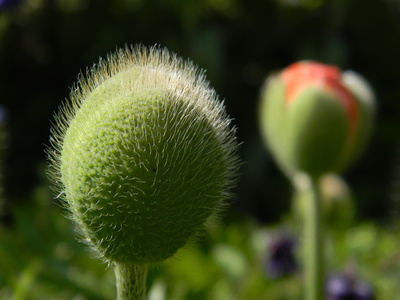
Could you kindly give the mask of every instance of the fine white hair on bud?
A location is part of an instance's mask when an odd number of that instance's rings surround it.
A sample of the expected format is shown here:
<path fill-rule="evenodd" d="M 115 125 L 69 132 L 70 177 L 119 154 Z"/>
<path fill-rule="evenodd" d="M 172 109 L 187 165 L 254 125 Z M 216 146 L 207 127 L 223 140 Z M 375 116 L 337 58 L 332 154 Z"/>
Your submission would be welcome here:
<path fill-rule="evenodd" d="M 77 222 L 83 236 L 102 258 L 110 262 L 133 263 L 152 263 L 170 257 L 193 236 L 210 216 L 217 212 L 231 195 L 231 190 L 236 180 L 239 163 L 237 152 L 238 145 L 235 135 L 235 129 L 225 111 L 224 106 L 205 78 L 204 72 L 196 67 L 191 61 L 182 59 L 165 49 L 156 46 L 152 47 L 137 46 L 118 50 L 80 76 L 72 89 L 70 97 L 61 107 L 52 126 L 49 151 L 50 173 L 58 193 L 64 200 L 73 220 Z"/>

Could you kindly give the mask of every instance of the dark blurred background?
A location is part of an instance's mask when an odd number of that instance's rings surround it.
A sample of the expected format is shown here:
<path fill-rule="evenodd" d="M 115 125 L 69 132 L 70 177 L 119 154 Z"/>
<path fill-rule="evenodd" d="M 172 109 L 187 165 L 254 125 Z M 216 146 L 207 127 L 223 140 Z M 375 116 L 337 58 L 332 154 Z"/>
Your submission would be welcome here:
<path fill-rule="evenodd" d="M 78 74 L 118 47 L 139 43 L 147 45 L 159 44 L 185 58 L 190 58 L 201 67 L 207 69 L 208 78 L 226 104 L 227 109 L 238 128 L 238 137 L 243 143 L 240 154 L 245 162 L 232 211 L 252 215 L 262 222 L 275 222 L 288 210 L 291 193 L 290 185 L 275 165 L 261 141 L 257 125 L 257 106 L 260 89 L 266 76 L 298 60 L 311 59 L 357 71 L 370 82 L 377 96 L 378 110 L 375 132 L 371 144 L 362 159 L 344 175 L 353 190 L 357 204 L 358 217 L 382 220 L 397 214 L 396 184 L 398 177 L 400 122 L 400 0 L 148 0 L 13 0 L 0 0 L 0 103 L 8 110 L 7 123 L 9 134 L 9 145 L 5 162 L 5 192 L 10 205 L 25 201 L 36 186 L 44 184 L 46 163 L 45 146 L 48 142 L 52 116 L 69 92 Z"/>

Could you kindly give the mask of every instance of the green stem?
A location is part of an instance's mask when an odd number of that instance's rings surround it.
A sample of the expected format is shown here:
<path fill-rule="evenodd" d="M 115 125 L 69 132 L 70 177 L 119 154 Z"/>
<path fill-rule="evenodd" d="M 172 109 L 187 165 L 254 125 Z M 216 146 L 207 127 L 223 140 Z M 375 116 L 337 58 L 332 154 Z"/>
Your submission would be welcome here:
<path fill-rule="evenodd" d="M 146 297 L 146 282 L 148 267 L 146 264 L 134 264 L 114 263 L 114 269 L 116 278 L 117 292 L 117 300 L 144 300 Z"/>
<path fill-rule="evenodd" d="M 311 178 L 310 192 L 305 199 L 304 221 L 304 234 L 303 239 L 304 261 L 305 295 L 305 300 L 323 300 L 324 271 L 323 246 L 323 229 L 321 217 L 321 197 L 319 189 L 319 178 Z"/>

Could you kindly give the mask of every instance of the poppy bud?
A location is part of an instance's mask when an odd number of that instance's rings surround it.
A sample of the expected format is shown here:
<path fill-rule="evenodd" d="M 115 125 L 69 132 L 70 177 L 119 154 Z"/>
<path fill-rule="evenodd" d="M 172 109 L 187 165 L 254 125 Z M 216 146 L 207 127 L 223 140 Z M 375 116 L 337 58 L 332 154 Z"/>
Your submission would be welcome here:
<path fill-rule="evenodd" d="M 49 150 L 55 184 L 66 201 L 72 217 L 79 225 L 83 236 L 95 250 L 108 261 L 122 263 L 153 263 L 170 257 L 194 235 L 210 215 L 218 211 L 229 194 L 238 164 L 235 130 L 229 126 L 230 122 L 221 103 L 201 72 L 189 61 L 184 61 L 165 49 L 138 47 L 134 49 L 120 50 L 94 68 L 86 77 L 82 75 L 68 102 L 61 108 L 52 131 L 52 146 Z"/>
<path fill-rule="evenodd" d="M 312 176 L 319 176 L 328 172 L 341 172 L 349 166 L 364 148 L 370 134 L 374 108 L 374 96 L 366 81 L 352 71 L 342 72 L 336 67 L 314 62 L 305 61 L 292 64 L 281 72 L 269 78 L 261 96 L 260 119 L 262 133 L 273 155 L 284 171 L 291 175 L 300 171 L 305 172 Z"/>

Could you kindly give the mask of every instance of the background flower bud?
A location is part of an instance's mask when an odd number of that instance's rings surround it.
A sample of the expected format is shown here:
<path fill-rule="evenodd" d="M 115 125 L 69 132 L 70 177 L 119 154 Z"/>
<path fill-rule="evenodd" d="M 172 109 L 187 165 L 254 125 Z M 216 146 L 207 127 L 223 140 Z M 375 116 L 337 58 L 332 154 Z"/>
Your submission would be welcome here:
<path fill-rule="evenodd" d="M 329 172 L 339 172 L 344 170 L 359 154 L 364 147 L 370 133 L 373 114 L 373 95 L 365 80 L 353 72 L 346 72 L 342 74 L 338 68 L 314 62 L 299 62 L 290 66 L 278 74 L 269 78 L 265 87 L 262 92 L 260 111 L 260 124 L 262 133 L 274 157 L 288 175 L 301 171 L 316 176 Z"/>

